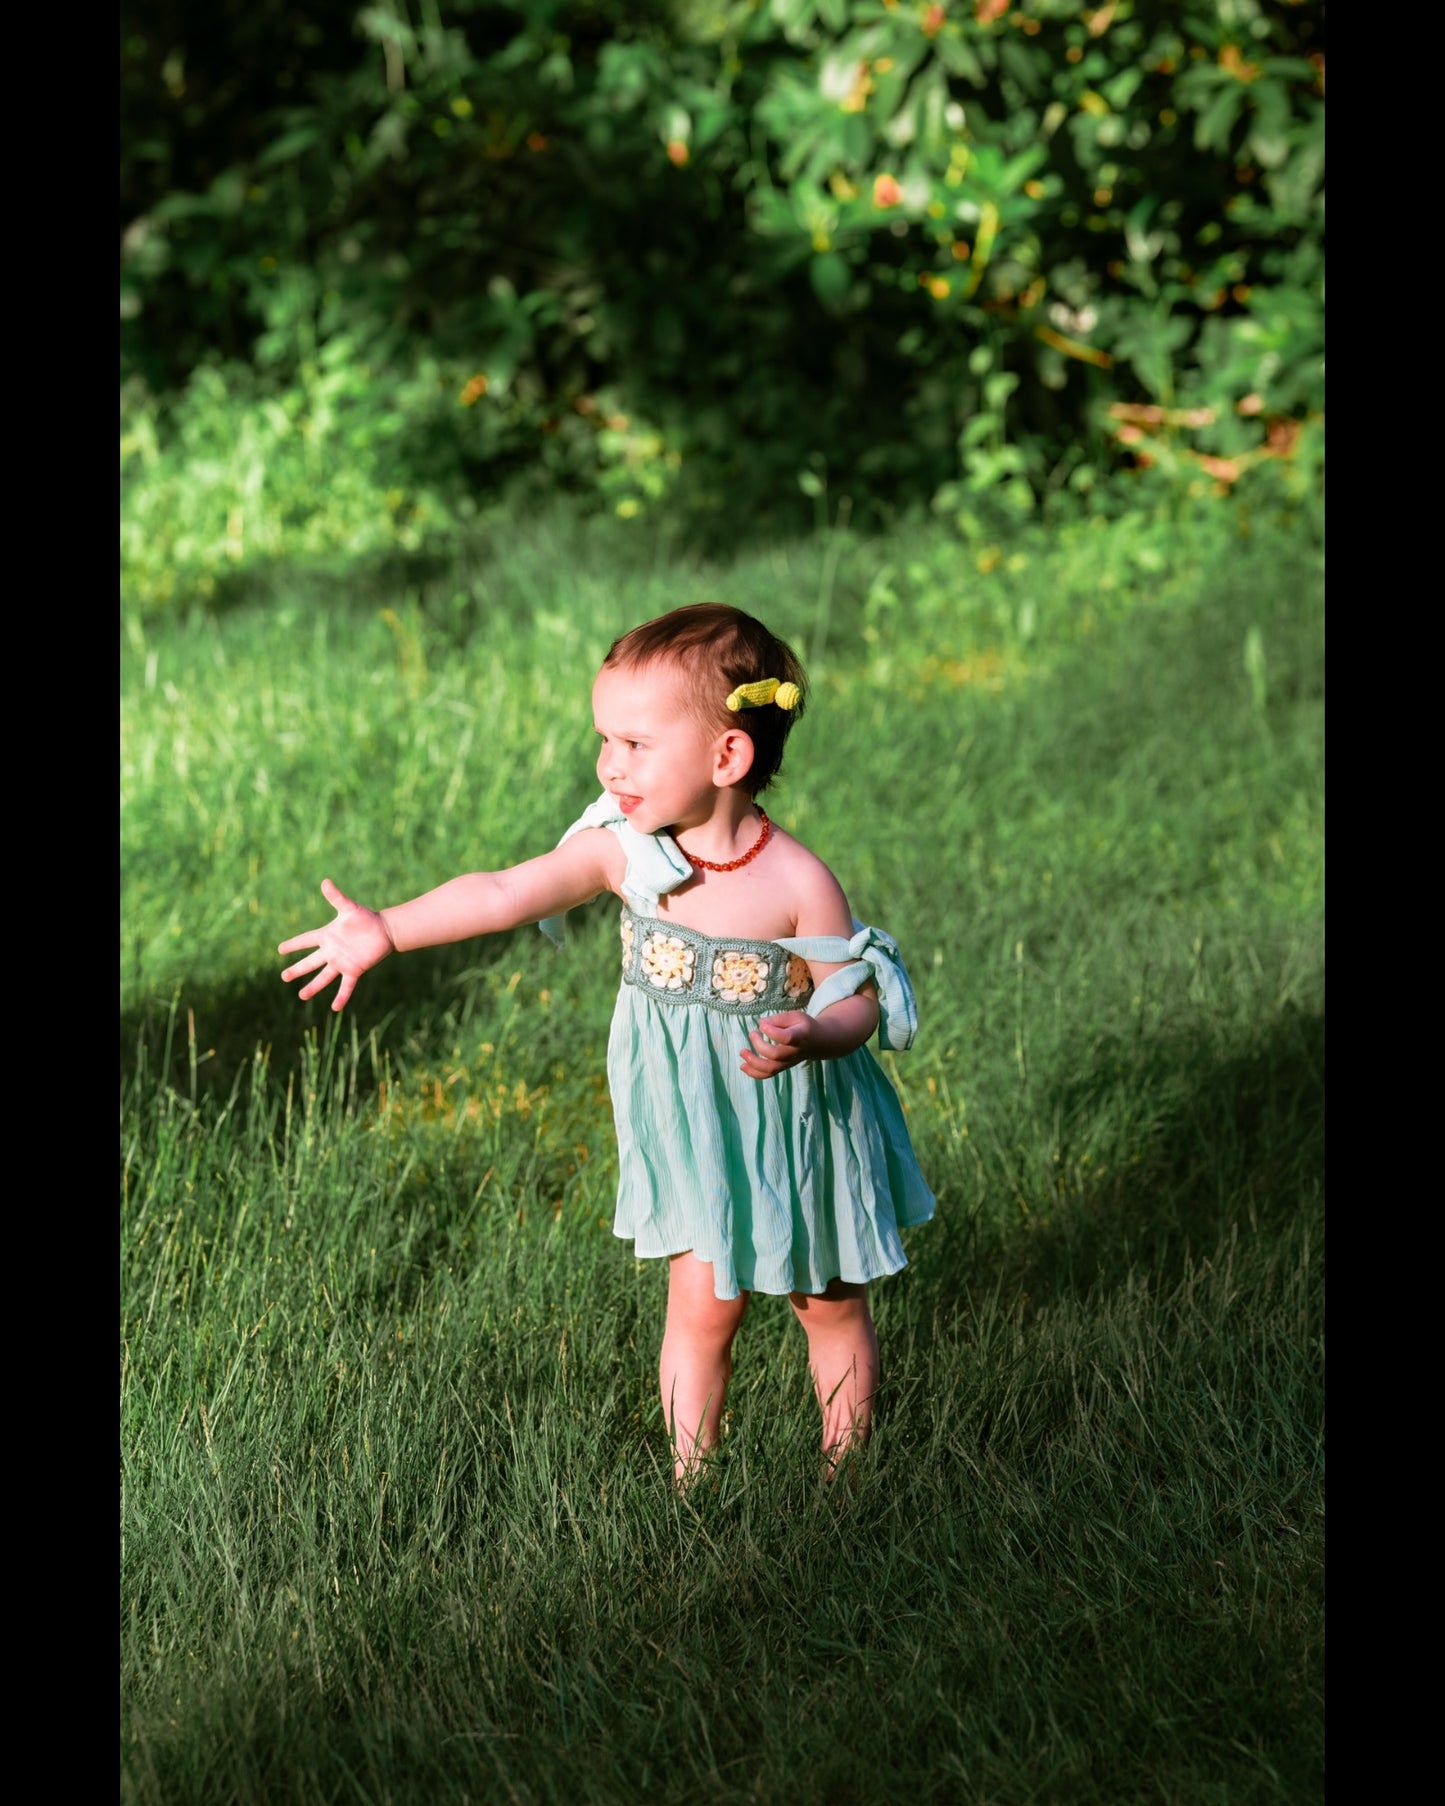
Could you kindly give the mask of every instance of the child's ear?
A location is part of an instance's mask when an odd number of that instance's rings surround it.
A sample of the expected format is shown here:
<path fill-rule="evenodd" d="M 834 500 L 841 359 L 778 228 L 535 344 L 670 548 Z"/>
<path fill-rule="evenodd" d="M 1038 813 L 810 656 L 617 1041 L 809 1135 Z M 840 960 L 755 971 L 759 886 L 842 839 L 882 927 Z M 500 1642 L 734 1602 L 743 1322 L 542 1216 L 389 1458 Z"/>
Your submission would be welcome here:
<path fill-rule="evenodd" d="M 728 729 L 720 737 L 716 747 L 714 783 L 719 788 L 737 785 L 746 777 L 754 762 L 755 750 L 751 737 L 740 729 Z"/>

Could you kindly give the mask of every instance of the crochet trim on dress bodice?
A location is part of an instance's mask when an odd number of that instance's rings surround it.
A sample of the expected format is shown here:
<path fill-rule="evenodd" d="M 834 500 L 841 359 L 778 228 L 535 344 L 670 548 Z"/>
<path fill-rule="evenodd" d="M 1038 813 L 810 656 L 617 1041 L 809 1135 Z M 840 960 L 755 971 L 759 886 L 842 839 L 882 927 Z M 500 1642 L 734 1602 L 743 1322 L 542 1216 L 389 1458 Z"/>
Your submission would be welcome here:
<path fill-rule="evenodd" d="M 776 943 L 734 937 L 716 938 L 659 918 L 638 916 L 625 907 L 621 916 L 622 980 L 665 1003 L 698 1005 L 727 1014 L 758 1015 L 804 1008 L 815 991 L 808 961 Z"/>

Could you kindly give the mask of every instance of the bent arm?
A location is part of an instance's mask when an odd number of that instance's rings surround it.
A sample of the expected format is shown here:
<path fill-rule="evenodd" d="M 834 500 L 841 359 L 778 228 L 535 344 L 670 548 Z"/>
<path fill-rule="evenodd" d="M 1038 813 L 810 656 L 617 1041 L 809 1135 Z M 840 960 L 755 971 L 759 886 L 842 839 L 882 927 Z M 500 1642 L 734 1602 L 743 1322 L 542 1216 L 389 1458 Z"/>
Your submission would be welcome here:
<path fill-rule="evenodd" d="M 842 1059 L 864 1045 L 876 1033 L 880 1018 L 877 988 L 870 979 L 849 995 L 838 999 L 816 1016 L 802 1010 L 783 1012 L 764 1018 L 749 1036 L 749 1046 L 743 1053 L 742 1070 L 756 1079 L 772 1078 L 801 1061 Z M 827 868 L 813 861 L 801 886 L 797 919 L 797 939 L 847 940 L 852 932 L 852 917 L 843 891 Z M 808 960 L 815 990 L 846 962 L 831 962 Z"/>
<path fill-rule="evenodd" d="M 878 990 L 871 980 L 810 1019 L 815 1025 L 809 1039 L 809 1057 L 827 1059 L 842 1057 L 868 1041 L 876 1031 L 879 1021 Z M 798 914 L 798 938 L 835 937 L 847 941 L 853 933 L 853 917 L 845 894 L 832 873 L 820 865 L 814 871 L 814 882 L 803 895 Z M 847 962 L 809 961 L 815 992 Z"/>
<path fill-rule="evenodd" d="M 851 996 L 841 999 L 810 1020 L 813 1026 L 808 1038 L 807 1058 L 825 1060 L 843 1057 L 869 1042 L 877 1030 L 880 1018 L 876 987 L 871 980 Z"/>

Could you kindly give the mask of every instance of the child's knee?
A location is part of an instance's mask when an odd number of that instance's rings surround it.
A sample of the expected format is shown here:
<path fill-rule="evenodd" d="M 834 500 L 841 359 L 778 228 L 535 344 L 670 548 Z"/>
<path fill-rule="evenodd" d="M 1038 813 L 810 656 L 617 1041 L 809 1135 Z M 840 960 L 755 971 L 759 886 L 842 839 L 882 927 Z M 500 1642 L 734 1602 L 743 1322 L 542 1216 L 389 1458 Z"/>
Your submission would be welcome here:
<path fill-rule="evenodd" d="M 872 1323 L 866 1284 L 849 1282 L 834 1278 L 822 1292 L 815 1294 L 799 1292 L 790 1293 L 790 1304 L 805 1330 L 835 1329 L 850 1325 L 860 1326 Z"/>
<path fill-rule="evenodd" d="M 691 1335 L 715 1341 L 731 1340 L 748 1309 L 750 1294 L 743 1292 L 733 1299 L 720 1299 L 715 1295 L 712 1265 L 688 1253 L 672 1257 L 669 1275 L 668 1326 L 684 1329 Z"/>

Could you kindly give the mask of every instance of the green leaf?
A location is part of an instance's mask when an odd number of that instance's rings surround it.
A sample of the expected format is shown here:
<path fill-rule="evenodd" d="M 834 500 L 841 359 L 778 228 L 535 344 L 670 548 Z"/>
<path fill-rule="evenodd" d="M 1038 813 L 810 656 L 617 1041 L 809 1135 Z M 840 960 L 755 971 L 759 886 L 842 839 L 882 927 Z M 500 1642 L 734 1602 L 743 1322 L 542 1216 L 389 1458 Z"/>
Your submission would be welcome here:
<path fill-rule="evenodd" d="M 738 109 L 726 104 L 715 104 L 701 108 L 697 116 L 693 137 L 694 144 L 700 149 L 704 148 L 714 140 L 739 117 Z"/>
<path fill-rule="evenodd" d="M 1031 99 L 1045 91 L 1044 73 L 1046 66 L 1036 53 L 1013 36 L 1003 38 L 999 48 L 1001 67 Z"/>
<path fill-rule="evenodd" d="M 998 193 L 1004 194 L 1021 189 L 1024 184 L 1048 159 L 1048 148 L 1044 143 L 1035 142 L 1013 157 L 1009 159 L 1000 172 L 996 186 Z"/>
<path fill-rule="evenodd" d="M 270 144 L 257 159 L 256 168 L 263 169 L 295 159 L 321 140 L 324 134 L 320 124 L 311 124 L 292 129 Z"/>
<path fill-rule="evenodd" d="M 1324 170 L 1325 150 L 1322 118 L 1311 122 L 1293 152 L 1279 169 L 1267 171 L 1266 185 L 1272 205 L 1285 221 L 1302 224 L 1307 221 L 1316 207 Z"/>
<path fill-rule="evenodd" d="M 845 116 L 841 136 L 836 142 L 841 153 L 839 160 L 854 168 L 860 168 L 871 160 L 874 139 L 873 130 L 865 115 L 860 113 Z"/>
<path fill-rule="evenodd" d="M 1300 80 L 1313 84 L 1318 78 L 1318 71 L 1308 60 L 1294 57 L 1266 57 L 1260 65 L 1263 74 L 1287 80 Z"/>
<path fill-rule="evenodd" d="M 790 236 L 799 229 L 786 193 L 773 188 L 757 190 L 751 198 L 749 216 L 753 229 L 764 236 Z"/>
<path fill-rule="evenodd" d="M 1196 122 L 1194 133 L 1195 148 L 1223 153 L 1227 151 L 1230 133 L 1243 104 L 1244 92 L 1242 85 L 1232 80 L 1216 96 Z"/>
<path fill-rule="evenodd" d="M 772 17 L 780 27 L 785 38 L 790 42 L 801 42 L 808 34 L 807 28 L 812 22 L 817 10 L 816 0 L 770 0 L 769 10 Z"/>
<path fill-rule="evenodd" d="M 152 210 L 150 218 L 159 225 L 171 220 L 213 215 L 216 211 L 213 201 L 206 197 L 180 190 L 176 190 L 163 197 Z"/>
<path fill-rule="evenodd" d="M 1008 371 L 999 371 L 985 378 L 982 386 L 984 402 L 987 408 L 996 413 L 1001 413 L 1009 395 L 1017 388 L 1020 380 L 1016 373 Z"/>
<path fill-rule="evenodd" d="M 1115 357 L 1131 364 L 1140 381 L 1156 401 L 1171 402 L 1174 389 L 1174 353 L 1183 347 L 1195 329 L 1189 317 L 1140 310 L 1127 313 L 1121 321 L 1112 346 Z"/>
<path fill-rule="evenodd" d="M 1118 113 L 1126 111 L 1143 78 L 1144 70 L 1139 65 L 1127 68 L 1104 85 L 1101 91 L 1111 107 Z"/>
<path fill-rule="evenodd" d="M 827 251 L 813 256 L 809 263 L 809 276 L 814 292 L 825 305 L 833 307 L 843 302 L 851 287 L 851 272 L 845 260 L 835 252 Z"/>
<path fill-rule="evenodd" d="M 950 74 L 959 76 L 968 81 L 976 88 L 984 87 L 988 77 L 972 47 L 961 39 L 940 35 L 935 41 L 935 52 Z"/>
<path fill-rule="evenodd" d="M 1243 651 L 1243 662 L 1249 683 L 1253 707 L 1262 714 L 1266 709 L 1268 697 L 1268 679 L 1263 638 L 1258 625 L 1251 625 L 1246 632 Z"/>

